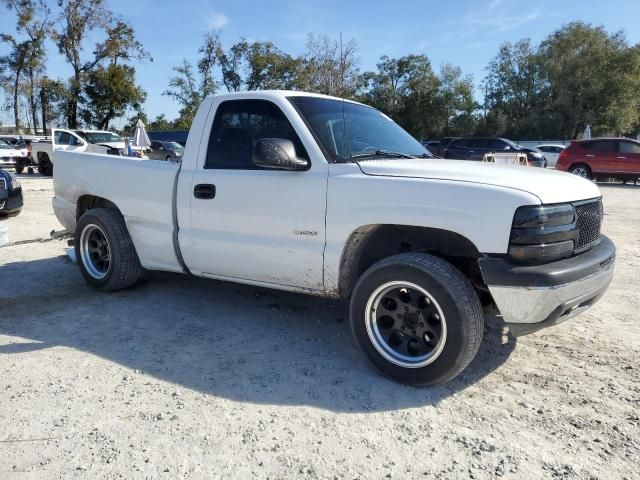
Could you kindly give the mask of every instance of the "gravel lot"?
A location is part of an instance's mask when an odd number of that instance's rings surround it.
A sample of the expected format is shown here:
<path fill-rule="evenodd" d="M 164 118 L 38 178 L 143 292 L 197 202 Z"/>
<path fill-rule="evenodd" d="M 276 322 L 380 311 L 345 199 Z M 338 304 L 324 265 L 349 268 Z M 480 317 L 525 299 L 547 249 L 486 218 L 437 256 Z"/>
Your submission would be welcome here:
<path fill-rule="evenodd" d="M 21 215 L 4 221 L 11 244 L 0 249 L 0 479 L 94 478 L 159 479 L 168 478 L 444 478 L 515 478 L 637 479 L 640 456 L 640 186 L 602 185 L 606 212 L 604 230 L 619 247 L 615 279 L 605 297 L 588 312 L 560 326 L 516 340 L 494 319 L 487 319 L 486 339 L 477 358 L 463 375 L 445 386 L 423 390 L 399 386 L 375 374 L 353 344 L 343 305 L 314 298 L 176 275 L 152 273 L 137 288 L 112 294 L 91 292 L 65 254 L 66 242 L 46 240 L 51 230 L 61 228 L 51 212 L 52 179 L 22 175 L 26 206 Z"/>

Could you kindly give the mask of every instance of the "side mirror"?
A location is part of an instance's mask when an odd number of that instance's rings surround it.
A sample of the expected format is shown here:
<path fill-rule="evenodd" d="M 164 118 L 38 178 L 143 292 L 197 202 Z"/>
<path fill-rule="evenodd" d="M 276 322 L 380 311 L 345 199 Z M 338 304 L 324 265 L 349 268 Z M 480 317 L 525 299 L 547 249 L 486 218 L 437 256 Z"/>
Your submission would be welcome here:
<path fill-rule="evenodd" d="M 294 144 L 290 140 L 277 138 L 265 138 L 258 141 L 254 147 L 253 156 L 253 163 L 257 166 L 270 169 L 289 170 L 299 171 L 308 169 L 309 163 L 306 159 L 297 157 Z"/>

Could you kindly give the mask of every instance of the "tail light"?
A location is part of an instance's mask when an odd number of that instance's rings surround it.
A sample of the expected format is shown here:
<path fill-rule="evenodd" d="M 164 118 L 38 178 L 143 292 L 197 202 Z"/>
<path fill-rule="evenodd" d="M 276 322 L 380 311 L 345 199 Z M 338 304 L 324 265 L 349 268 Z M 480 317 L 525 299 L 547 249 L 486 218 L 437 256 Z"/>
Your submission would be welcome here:
<path fill-rule="evenodd" d="M 558 158 L 558 162 L 560 162 L 562 160 L 567 158 L 569 154 L 568 149 L 569 148 L 564 148 L 559 154 Z"/>
<path fill-rule="evenodd" d="M 32 154 L 32 145 L 30 142 L 27 146 L 28 155 L 31 156 Z"/>

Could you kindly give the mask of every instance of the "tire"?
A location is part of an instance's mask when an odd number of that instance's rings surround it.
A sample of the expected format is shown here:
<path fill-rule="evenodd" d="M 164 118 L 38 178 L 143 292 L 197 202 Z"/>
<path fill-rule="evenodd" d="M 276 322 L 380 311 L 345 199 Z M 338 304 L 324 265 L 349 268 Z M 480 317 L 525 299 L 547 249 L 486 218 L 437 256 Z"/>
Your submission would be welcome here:
<path fill-rule="evenodd" d="M 15 167 L 15 170 L 16 174 L 22 174 L 24 170 L 24 167 L 20 166 L 22 167 Z"/>
<path fill-rule="evenodd" d="M 482 339 L 484 324 L 482 309 L 478 296 L 468 280 L 449 263 L 435 256 L 419 253 L 407 253 L 390 257 L 376 263 L 363 274 L 355 286 L 350 303 L 350 319 L 353 334 L 356 342 L 377 370 L 385 376 L 400 383 L 416 386 L 434 385 L 451 380 L 464 370 L 476 355 Z M 389 320 L 393 323 L 393 327 L 389 327 Z"/>
<path fill-rule="evenodd" d="M 114 291 L 130 287 L 138 281 L 142 273 L 142 268 L 122 215 L 115 209 L 100 208 L 89 210 L 83 214 L 77 225 L 75 233 L 75 253 L 80 270 L 87 283 L 96 290 L 107 292 Z"/>
<path fill-rule="evenodd" d="M 171 160 L 172 162 L 172 157 L 169 155 L 168 155 L 165 160 L 170 162 Z"/>
<path fill-rule="evenodd" d="M 591 170 L 589 166 L 585 164 L 580 163 L 571 166 L 568 172 L 586 179 L 591 180 L 592 178 L 592 174 Z"/>
<path fill-rule="evenodd" d="M 38 162 L 39 160 L 38 170 L 41 175 L 48 177 L 53 177 L 53 165 L 50 160 L 47 154 L 43 153 L 43 154 L 39 155 Z"/>

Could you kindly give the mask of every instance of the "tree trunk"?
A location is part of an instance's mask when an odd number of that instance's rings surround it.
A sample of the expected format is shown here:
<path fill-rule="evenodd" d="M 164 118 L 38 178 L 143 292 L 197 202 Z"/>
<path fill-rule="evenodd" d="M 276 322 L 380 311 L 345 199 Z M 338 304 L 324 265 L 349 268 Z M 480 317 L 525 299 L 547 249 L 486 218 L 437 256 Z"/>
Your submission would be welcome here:
<path fill-rule="evenodd" d="M 29 69 L 30 88 L 29 95 L 29 104 L 33 123 L 34 135 L 37 135 L 38 124 L 37 113 L 37 105 L 35 95 L 35 89 L 34 74 L 33 69 Z"/>
<path fill-rule="evenodd" d="M 19 91 L 19 80 L 21 71 L 17 70 L 15 74 L 14 82 L 13 103 L 14 117 L 14 121 L 16 133 L 20 133 L 19 105 L 18 103 Z"/>
<path fill-rule="evenodd" d="M 47 118 L 46 111 L 48 104 L 46 93 L 46 89 L 43 83 L 40 92 L 41 115 L 43 135 L 47 136 Z"/>
<path fill-rule="evenodd" d="M 71 89 L 71 93 L 69 101 L 68 122 L 68 128 L 73 129 L 78 128 L 77 116 L 78 106 L 81 90 L 81 73 L 79 69 L 76 69 L 72 82 Z"/>

